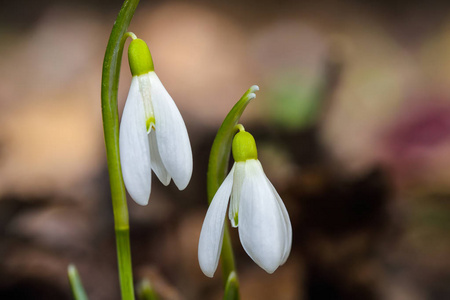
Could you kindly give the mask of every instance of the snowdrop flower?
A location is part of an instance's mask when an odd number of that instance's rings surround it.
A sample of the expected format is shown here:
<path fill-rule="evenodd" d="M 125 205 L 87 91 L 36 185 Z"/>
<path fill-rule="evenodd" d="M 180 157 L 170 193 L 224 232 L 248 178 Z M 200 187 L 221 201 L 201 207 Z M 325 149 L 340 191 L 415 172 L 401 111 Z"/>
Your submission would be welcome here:
<path fill-rule="evenodd" d="M 240 132 L 235 135 L 232 145 L 232 151 L 235 162 L 230 172 L 216 193 L 207 212 L 200 235 L 198 254 L 199 264 L 204 274 L 209 277 L 213 277 L 218 264 L 224 233 L 224 220 L 229 200 L 231 198 L 228 215 L 233 227 L 238 227 L 240 240 L 246 253 L 262 268 L 269 273 L 273 273 L 280 265 L 284 264 L 289 255 L 292 242 L 292 229 L 288 213 L 280 197 L 266 176 L 258 159 L 255 141 L 251 134 L 244 131 L 242 125 L 238 125 Z"/>
<path fill-rule="evenodd" d="M 193 162 L 191 148 L 185 124 L 177 107 L 155 73 L 152 58 L 147 44 L 142 39 L 133 39 L 128 50 L 128 55 L 131 72 L 133 76 L 130 89 L 121 120 L 119 141 L 122 172 L 125 185 L 131 197 L 140 205 L 147 205 L 151 190 L 151 169 L 164 185 L 169 185 L 171 178 L 180 190 L 185 189 L 191 178 Z"/>

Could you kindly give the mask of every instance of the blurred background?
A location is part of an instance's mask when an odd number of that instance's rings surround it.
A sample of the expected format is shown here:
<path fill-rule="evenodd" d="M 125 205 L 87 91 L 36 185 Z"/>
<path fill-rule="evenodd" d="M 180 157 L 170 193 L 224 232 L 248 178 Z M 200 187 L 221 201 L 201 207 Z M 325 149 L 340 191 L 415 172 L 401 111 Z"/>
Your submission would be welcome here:
<path fill-rule="evenodd" d="M 194 154 L 194 173 L 189 187 L 181 193 L 172 182 L 168 188 L 154 179 L 150 204 L 143 208 L 129 200 L 132 256 L 136 283 L 147 277 L 163 299 L 221 299 L 222 293 L 220 270 L 212 280 L 203 275 L 197 263 L 197 243 L 206 209 L 206 171 L 209 151 L 216 132 L 231 107 L 253 83 L 261 87 L 240 121 L 255 136 L 264 170 L 283 198 L 293 225 L 293 248 L 287 263 L 269 276 L 244 253 L 235 230 L 231 230 L 241 285 L 242 299 L 390 299 L 395 300 L 450 299 L 450 3 L 442 1 L 274 1 L 141 1 L 129 30 L 148 42 L 159 77 L 176 102 L 188 128 Z M 115 243 L 100 110 L 100 84 L 103 56 L 112 25 L 121 6 L 121 0 L 65 1 L 46 0 L 42 1 L 10 1 L 2 4 L 0 23 L 0 299 L 72 299 L 66 273 L 68 263 L 76 264 L 91 299 L 119 299 Z M 124 56 L 119 92 L 119 111 L 123 108 L 131 76 Z"/>

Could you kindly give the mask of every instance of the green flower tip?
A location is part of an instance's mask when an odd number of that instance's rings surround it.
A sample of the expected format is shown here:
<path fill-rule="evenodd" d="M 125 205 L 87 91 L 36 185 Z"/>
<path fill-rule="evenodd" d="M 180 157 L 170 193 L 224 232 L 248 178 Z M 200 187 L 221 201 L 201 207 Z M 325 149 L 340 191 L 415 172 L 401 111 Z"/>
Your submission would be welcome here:
<path fill-rule="evenodd" d="M 250 87 L 249 92 L 251 93 L 255 93 L 253 92 L 259 91 L 259 86 L 258 85 L 254 85 Z"/>
<path fill-rule="evenodd" d="M 143 40 L 139 39 L 133 39 L 130 44 L 128 50 L 128 58 L 131 71 L 132 75 L 136 76 L 148 73 L 154 71 L 154 67 L 152 57 L 149 49 L 147 45 Z"/>
<path fill-rule="evenodd" d="M 257 159 L 257 150 L 255 141 L 252 135 L 245 131 L 239 131 L 234 137 L 232 144 L 232 151 L 233 157 L 236 162 L 245 161 L 249 159 Z"/>
<path fill-rule="evenodd" d="M 247 98 L 247 101 L 249 101 L 255 98 L 256 96 L 255 92 L 258 91 L 259 91 L 259 86 L 255 85 L 254 85 L 250 87 L 246 92 L 243 97 Z"/>
<path fill-rule="evenodd" d="M 77 272 L 76 269 L 76 268 L 73 264 L 69 264 L 68 268 L 68 272 L 69 276 L 72 275 Z"/>

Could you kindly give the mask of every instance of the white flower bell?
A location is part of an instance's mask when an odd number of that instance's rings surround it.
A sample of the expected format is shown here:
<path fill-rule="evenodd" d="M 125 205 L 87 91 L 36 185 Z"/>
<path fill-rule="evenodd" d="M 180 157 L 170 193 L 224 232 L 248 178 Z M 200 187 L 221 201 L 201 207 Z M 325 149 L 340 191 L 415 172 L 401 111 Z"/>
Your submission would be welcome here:
<path fill-rule="evenodd" d="M 171 178 L 180 190 L 185 189 L 191 179 L 193 163 L 191 147 L 185 124 L 177 107 L 155 73 L 151 55 L 146 43 L 140 39 L 133 39 L 129 46 L 128 55 L 130 67 L 133 76 L 130 89 L 121 120 L 119 141 L 122 172 L 125 185 L 131 197 L 140 205 L 144 205 L 148 203 L 151 190 L 151 169 L 164 185 L 169 185 Z"/>
<path fill-rule="evenodd" d="M 229 218 L 233 227 L 238 227 L 240 240 L 246 253 L 262 268 L 269 273 L 273 273 L 280 265 L 284 264 L 290 253 L 292 242 L 292 229 L 288 213 L 280 197 L 266 176 L 258 159 L 255 141 L 251 134 L 240 129 L 233 139 L 232 150 L 235 162 L 230 172 L 216 193 L 207 212 L 202 228 L 199 242 L 198 257 L 200 266 L 204 274 L 209 277 L 213 277 L 218 264 L 224 233 L 224 220 L 230 197 Z"/>

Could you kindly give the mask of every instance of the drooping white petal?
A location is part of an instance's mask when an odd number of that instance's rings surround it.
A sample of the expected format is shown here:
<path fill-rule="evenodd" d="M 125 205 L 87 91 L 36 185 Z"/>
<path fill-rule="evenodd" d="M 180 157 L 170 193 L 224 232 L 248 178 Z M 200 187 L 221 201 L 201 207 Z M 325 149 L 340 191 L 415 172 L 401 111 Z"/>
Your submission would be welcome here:
<path fill-rule="evenodd" d="M 148 140 L 150 151 L 151 163 L 151 167 L 154 172 L 161 182 L 166 186 L 170 183 L 171 178 L 165 168 L 160 156 L 157 141 L 155 130 L 151 130 L 151 131 L 148 135 Z"/>
<path fill-rule="evenodd" d="M 238 227 L 239 219 L 239 208 L 242 186 L 245 176 L 245 162 L 235 162 L 234 166 L 235 166 L 233 182 L 233 187 L 231 196 L 229 214 L 229 218 L 233 227 Z"/>
<path fill-rule="evenodd" d="M 206 276 L 213 277 L 218 265 L 219 258 L 222 245 L 224 230 L 224 221 L 227 207 L 233 184 L 233 180 L 234 166 L 216 193 L 208 209 L 202 228 L 200 235 L 198 251 L 198 258 L 201 269 Z"/>
<path fill-rule="evenodd" d="M 131 86 L 122 116 L 120 128 L 119 143 L 121 164 L 124 182 L 130 196 L 140 205 L 146 205 L 149 199 L 151 188 L 151 177 L 150 154 L 144 115 L 143 101 L 139 89 L 139 83 L 136 75 L 132 80 Z"/>
<path fill-rule="evenodd" d="M 282 214 L 286 232 L 285 247 L 283 253 L 282 261 L 281 261 L 280 265 L 283 265 L 286 261 L 290 253 L 292 245 L 292 228 L 288 212 L 281 198 L 276 190 L 265 174 L 264 175 L 268 184 L 271 186 L 273 194 L 274 194 L 277 200 L 280 209 Z"/>
<path fill-rule="evenodd" d="M 176 105 L 154 72 L 149 73 L 151 84 L 151 93 L 152 101 L 155 117 L 156 134 L 159 151 L 163 163 L 168 173 L 172 178 L 179 189 L 183 190 L 189 182 L 192 174 L 192 153 L 189 139 L 185 124 L 179 111 Z"/>
<path fill-rule="evenodd" d="M 239 212 L 239 234 L 242 245 L 249 256 L 262 268 L 269 273 L 273 273 L 280 265 L 283 259 L 285 246 L 288 232 L 287 232 L 282 211 L 281 211 L 276 197 L 267 181 L 261 165 L 258 160 L 246 160 L 246 176 L 242 188 L 241 198 Z"/>

